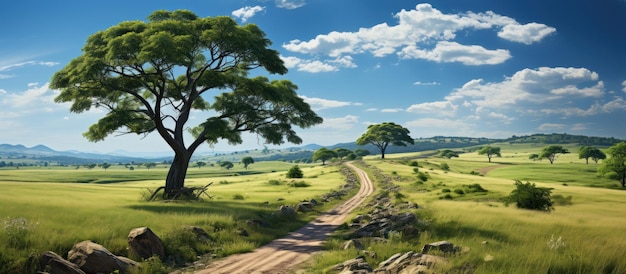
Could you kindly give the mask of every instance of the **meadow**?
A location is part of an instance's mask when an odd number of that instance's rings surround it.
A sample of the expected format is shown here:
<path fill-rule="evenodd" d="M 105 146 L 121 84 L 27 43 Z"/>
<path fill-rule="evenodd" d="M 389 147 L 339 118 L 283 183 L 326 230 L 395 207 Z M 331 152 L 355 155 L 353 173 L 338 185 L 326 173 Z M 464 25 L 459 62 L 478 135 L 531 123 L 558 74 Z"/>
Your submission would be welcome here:
<path fill-rule="evenodd" d="M 565 146 L 573 153 L 562 155 L 552 164 L 547 161 L 532 161 L 528 156 L 541 150 L 542 144 L 493 144 L 502 148 L 502 157 L 494 157 L 490 164 L 485 156 L 472 152 L 463 153 L 457 158 L 447 159 L 434 156 L 432 152 L 389 154 L 383 160 L 374 155 L 366 157 L 361 167 L 374 179 L 373 173 L 380 172 L 389 175 L 402 193 L 394 198 L 397 203 L 413 202 L 420 206 L 413 211 L 418 217 L 420 233 L 418 238 L 405 238 L 397 234 L 386 242 L 371 243 L 365 251 L 340 248 L 345 240 L 338 235 L 326 243 L 327 251 L 315 256 L 305 269 L 305 273 L 333 273 L 329 269 L 335 264 L 363 255 L 373 267 L 395 253 L 412 250 L 418 252 L 425 243 L 447 240 L 461 247 L 463 251 L 447 258 L 449 263 L 437 271 L 451 273 L 626 273 L 626 261 L 622 257 L 626 241 L 620 232 L 626 224 L 623 214 L 626 210 L 626 193 L 617 182 L 597 176 L 597 164 L 578 159 L 576 145 Z M 341 165 L 300 164 L 308 187 L 300 188 L 290 186 L 291 179 L 285 179 L 286 170 L 295 164 L 280 162 L 257 162 L 246 171 L 239 165 L 229 171 L 215 167 L 190 168 L 187 186 L 201 186 L 213 181 L 208 191 L 213 197 L 201 202 L 146 202 L 141 199 L 147 189 L 161 186 L 167 169 L 163 167 L 130 171 L 122 166 L 115 166 L 108 169 L 34 168 L 15 170 L 0 170 L 0 219 L 5 220 L 27 219 L 28 231 L 24 241 L 0 247 L 0 265 L 21 264 L 33 253 L 51 250 L 63 255 L 76 242 L 89 239 L 103 245 L 116 254 L 126 255 L 126 237 L 131 228 L 146 225 L 167 241 L 174 238 L 181 226 L 192 225 L 204 228 L 217 242 L 203 250 L 219 256 L 248 251 L 311 220 L 314 215 L 301 215 L 295 220 L 275 220 L 279 225 L 266 228 L 245 226 L 245 220 L 269 216 L 282 204 L 294 204 L 303 199 L 309 199 L 338 188 L 345 181 L 339 170 Z M 502 200 L 514 190 L 515 179 L 553 189 L 554 211 L 547 212 L 519 209 L 513 205 L 505 206 Z M 487 192 L 470 192 L 467 186 L 479 184 Z M 238 236 L 237 229 L 248 228 L 249 237 Z M 363 207 L 352 215 L 365 214 L 368 209 Z M 448 170 L 441 169 L 443 162 L 449 166 Z"/>
<path fill-rule="evenodd" d="M 180 238 L 183 226 L 197 226 L 206 230 L 215 241 L 192 252 L 183 247 L 173 252 L 181 252 L 190 259 L 196 259 L 196 253 L 206 252 L 219 256 L 249 251 L 303 225 L 315 216 L 302 214 L 294 219 L 283 220 L 273 215 L 281 205 L 296 205 L 299 201 L 314 198 L 338 188 L 344 181 L 336 166 L 300 165 L 305 177 L 294 181 L 306 183 L 307 187 L 294 187 L 291 179 L 285 179 L 286 171 L 295 164 L 280 162 L 260 162 L 252 165 L 246 170 L 239 165 L 229 171 L 215 167 L 191 168 L 185 186 L 202 186 L 213 183 L 207 192 L 212 197 L 204 196 L 202 202 L 147 202 L 143 200 L 149 191 L 163 185 L 167 169 L 162 167 L 130 170 L 121 166 L 114 166 L 108 169 L 96 168 L 91 170 L 60 167 L 44 168 L 38 167 L 0 170 L 0 221 L 4 228 L 0 233 L 0 242 L 7 243 L 0 246 L 0 273 L 31 273 L 31 259 L 39 253 L 50 249 L 64 257 L 75 243 L 85 240 L 91 240 L 104 246 L 116 255 L 128 256 L 126 237 L 132 228 L 148 226 L 167 243 Z M 246 225 L 246 220 L 263 219 L 275 222 L 266 227 Z M 246 228 L 249 236 L 241 237 L 237 231 Z"/>

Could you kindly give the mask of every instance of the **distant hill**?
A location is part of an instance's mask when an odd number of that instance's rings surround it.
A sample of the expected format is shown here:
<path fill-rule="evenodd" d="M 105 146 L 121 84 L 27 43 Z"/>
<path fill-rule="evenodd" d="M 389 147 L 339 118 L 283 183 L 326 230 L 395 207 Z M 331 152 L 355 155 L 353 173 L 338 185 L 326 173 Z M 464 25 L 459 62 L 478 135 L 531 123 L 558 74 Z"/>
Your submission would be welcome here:
<path fill-rule="evenodd" d="M 592 137 L 579 135 L 561 134 L 535 134 L 527 136 L 515 136 L 505 139 L 498 139 L 467 137 L 461 137 L 439 136 L 415 139 L 415 144 L 406 146 L 389 146 L 386 153 L 390 154 L 395 153 L 414 152 L 434 150 L 473 147 L 504 142 L 515 143 L 558 144 L 574 144 L 601 147 L 608 147 L 623 141 L 612 137 Z M 144 157 L 132 157 L 121 155 L 117 153 L 109 154 L 87 153 L 76 151 L 56 151 L 44 145 L 38 145 L 30 148 L 20 145 L 0 144 L 0 161 L 11 161 L 37 163 L 45 162 L 58 165 L 80 165 L 92 163 L 125 163 L 164 162 L 172 161 L 172 156 L 165 156 L 156 158 Z M 217 161 L 224 160 L 237 161 L 245 156 L 251 156 L 257 161 L 299 161 L 311 159 L 314 152 L 321 147 L 332 149 L 339 148 L 345 148 L 350 150 L 361 149 L 366 149 L 372 154 L 380 154 L 379 149 L 372 145 L 358 146 L 355 142 L 335 144 L 331 146 L 321 146 L 316 144 L 280 149 L 274 149 L 266 151 L 244 151 L 215 154 L 211 156 L 203 155 L 197 155 L 192 161 L 199 159 L 206 161 Z M 141 154 L 146 157 L 149 154 Z"/>

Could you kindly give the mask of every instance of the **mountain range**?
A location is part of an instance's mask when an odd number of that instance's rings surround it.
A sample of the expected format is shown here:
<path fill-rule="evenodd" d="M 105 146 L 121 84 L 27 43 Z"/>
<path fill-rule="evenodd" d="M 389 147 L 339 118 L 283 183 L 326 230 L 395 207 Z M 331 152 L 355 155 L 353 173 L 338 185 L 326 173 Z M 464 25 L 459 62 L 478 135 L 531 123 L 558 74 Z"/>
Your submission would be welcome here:
<path fill-rule="evenodd" d="M 123 163 L 166 162 L 172 160 L 173 152 L 156 152 L 140 153 L 120 151 L 109 153 L 94 153 L 75 151 L 56 151 L 44 145 L 38 145 L 30 148 L 23 145 L 0 144 L 0 161 L 41 162 L 54 162 L 60 165 L 71 165 L 108 162 L 113 163 Z M 573 143 L 583 145 L 607 147 L 623 141 L 612 137 L 591 137 L 587 136 L 553 133 L 555 134 L 537 134 L 526 136 L 513 136 L 507 139 L 497 139 L 466 137 L 455 137 L 439 136 L 415 139 L 415 144 L 406 146 L 389 146 L 385 153 L 396 153 L 416 151 L 436 150 L 444 148 L 451 149 L 483 145 L 502 142 L 515 143 L 569 144 Z M 322 147 L 316 144 L 310 144 L 304 146 L 273 150 L 257 160 L 292 160 L 306 158 L 310 159 L 314 151 Z M 350 150 L 361 149 L 366 149 L 372 154 L 379 154 L 378 149 L 372 145 L 360 146 L 353 142 L 326 146 L 328 149 L 345 148 Z M 235 154 L 243 157 L 244 153 L 233 152 L 215 153 L 214 155 Z M 207 157 L 207 155 L 197 155 L 197 157 Z"/>

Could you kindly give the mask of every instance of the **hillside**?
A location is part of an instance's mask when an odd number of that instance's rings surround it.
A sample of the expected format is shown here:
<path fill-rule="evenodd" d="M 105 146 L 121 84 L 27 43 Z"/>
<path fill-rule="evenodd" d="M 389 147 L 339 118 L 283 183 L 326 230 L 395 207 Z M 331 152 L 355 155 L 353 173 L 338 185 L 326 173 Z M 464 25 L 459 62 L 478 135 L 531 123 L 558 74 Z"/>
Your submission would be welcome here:
<path fill-rule="evenodd" d="M 611 137 L 595 137 L 554 133 L 556 134 L 536 134 L 525 136 L 513 136 L 507 139 L 498 139 L 467 137 L 461 137 L 439 136 L 415 139 L 415 144 L 406 146 L 388 146 L 386 154 L 447 149 L 457 149 L 505 142 L 512 143 L 554 144 L 572 144 L 602 147 L 609 147 L 624 140 Z M 125 163 L 166 162 L 170 161 L 171 157 L 131 157 L 113 154 L 102 154 L 73 151 L 56 151 L 43 145 L 38 145 L 31 148 L 19 145 L 0 144 L 0 162 L 26 163 L 26 165 L 40 165 L 44 164 L 61 165 L 82 165 L 92 163 Z M 212 155 L 196 155 L 192 161 L 222 161 L 226 160 L 236 162 L 246 155 L 252 157 L 257 161 L 284 161 L 291 162 L 310 161 L 314 152 L 323 146 L 313 144 L 303 146 L 280 149 L 266 149 L 262 151 L 237 151 L 226 153 L 220 153 Z M 372 154 L 380 154 L 379 149 L 372 145 L 359 146 L 354 142 L 349 143 L 341 143 L 326 147 L 330 149 L 343 148 L 351 150 L 360 149 L 368 150 Z"/>

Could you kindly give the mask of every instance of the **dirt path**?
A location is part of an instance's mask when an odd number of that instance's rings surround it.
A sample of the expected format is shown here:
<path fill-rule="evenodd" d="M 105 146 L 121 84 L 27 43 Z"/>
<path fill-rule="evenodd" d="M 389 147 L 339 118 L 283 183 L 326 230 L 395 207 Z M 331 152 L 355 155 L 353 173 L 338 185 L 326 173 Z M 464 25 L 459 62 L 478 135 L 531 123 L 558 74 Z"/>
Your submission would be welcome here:
<path fill-rule="evenodd" d="M 230 274 L 241 273 L 265 273 L 270 274 L 288 273 L 295 270 L 302 263 L 311 257 L 313 252 L 321 250 L 322 243 L 337 226 L 343 223 L 351 211 L 361 204 L 373 191 L 373 184 L 365 172 L 350 163 L 345 164 L 355 171 L 361 183 L 360 191 L 353 197 L 329 211 L 321 214 L 318 218 L 296 231 L 290 233 L 285 237 L 273 241 L 249 253 L 233 255 L 214 262 L 206 269 L 195 272 L 205 274 L 226 273 Z"/>
<path fill-rule="evenodd" d="M 495 169 L 504 167 L 507 165 L 493 165 L 495 166 L 491 166 L 479 169 L 478 172 L 484 176 L 485 175 L 490 171 L 494 170 Z"/>

